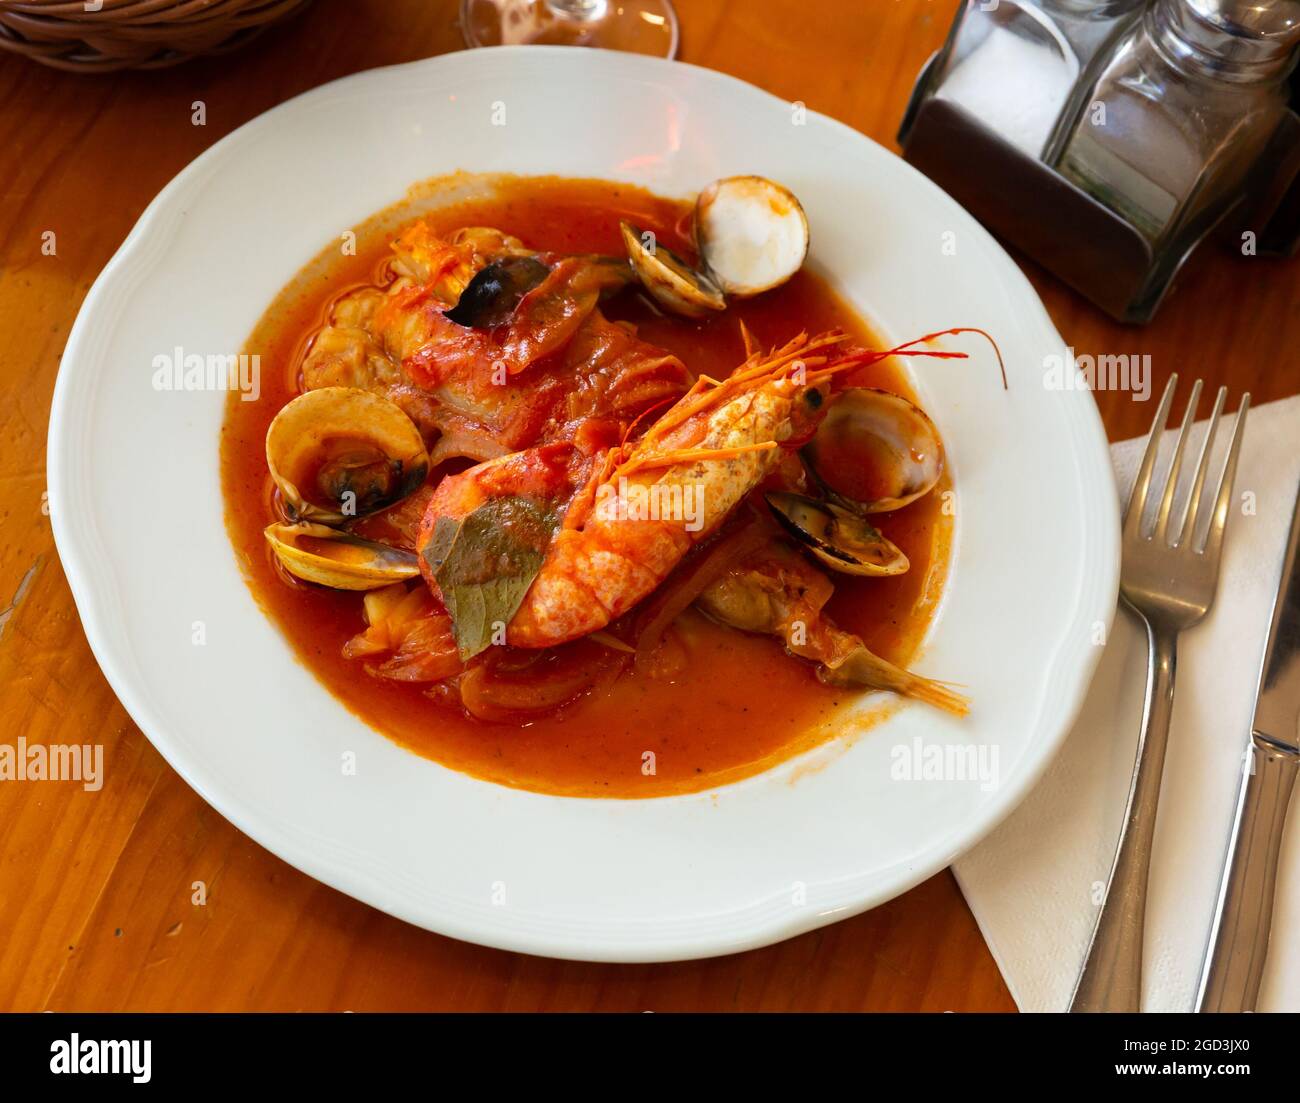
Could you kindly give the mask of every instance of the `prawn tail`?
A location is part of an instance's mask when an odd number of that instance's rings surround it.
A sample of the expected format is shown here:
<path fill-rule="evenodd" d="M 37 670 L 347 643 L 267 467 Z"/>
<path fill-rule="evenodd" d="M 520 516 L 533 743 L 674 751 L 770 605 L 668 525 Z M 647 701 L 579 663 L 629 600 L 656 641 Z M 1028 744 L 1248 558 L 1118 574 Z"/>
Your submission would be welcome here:
<path fill-rule="evenodd" d="M 819 672 L 819 678 L 827 684 L 837 686 L 854 686 L 886 690 L 923 702 L 957 716 L 967 716 L 971 701 L 948 683 L 929 679 L 896 666 L 871 652 L 864 645 L 858 645 L 843 660 L 833 665 L 824 663 Z"/>

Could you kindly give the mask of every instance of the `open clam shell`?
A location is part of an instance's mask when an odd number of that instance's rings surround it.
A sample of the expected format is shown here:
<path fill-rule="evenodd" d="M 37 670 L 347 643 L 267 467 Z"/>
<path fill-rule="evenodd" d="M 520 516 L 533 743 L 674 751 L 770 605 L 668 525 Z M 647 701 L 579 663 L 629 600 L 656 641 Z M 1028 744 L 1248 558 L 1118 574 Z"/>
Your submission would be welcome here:
<path fill-rule="evenodd" d="M 663 307 L 672 313 L 691 318 L 699 318 L 726 308 L 726 302 L 722 293 L 709 277 L 693 269 L 667 247 L 659 243 L 649 244 L 642 230 L 624 220 L 620 225 L 623 240 L 633 269 L 645 290 Z"/>
<path fill-rule="evenodd" d="M 749 298 L 787 282 L 802 266 L 809 248 L 809 226 L 801 204 L 787 188 L 761 176 L 737 176 L 717 180 L 701 193 L 695 206 L 694 231 L 698 252 L 710 276 L 728 297 Z"/>
<path fill-rule="evenodd" d="M 420 431 L 402 409 L 384 396 L 355 388 L 329 387 L 305 392 L 283 407 L 268 428 L 265 446 L 269 470 L 292 514 L 298 519 L 336 523 L 376 512 L 409 495 L 422 484 L 429 470 L 429 460 Z"/>
<path fill-rule="evenodd" d="M 311 523 L 277 523 L 266 527 L 264 535 L 282 566 L 297 578 L 335 589 L 355 591 L 369 591 L 420 575 L 418 558 L 414 553 L 364 539 L 328 526 Z"/>
<path fill-rule="evenodd" d="M 638 280 L 659 304 L 672 313 L 696 319 L 726 308 L 728 298 L 749 298 L 787 282 L 802 266 L 809 248 L 809 229 L 805 213 L 794 195 L 781 185 L 760 176 L 736 176 L 715 181 L 698 196 L 693 215 L 695 240 L 701 267 L 693 268 L 665 246 L 648 242 L 640 229 L 625 221 L 620 224 L 625 247 Z"/>
<path fill-rule="evenodd" d="M 871 388 L 853 388 L 836 397 L 815 435 L 801 452 L 821 487 L 840 503 L 867 514 L 898 510 L 930 492 L 941 478 L 944 468 L 944 452 L 936 426 L 922 410 L 900 395 Z"/>
<path fill-rule="evenodd" d="M 861 516 L 833 503 L 787 492 L 774 492 L 766 495 L 766 499 L 776 518 L 788 532 L 804 545 L 821 561 L 836 571 L 853 575 L 881 577 L 905 573 L 910 565 L 906 555 Z"/>

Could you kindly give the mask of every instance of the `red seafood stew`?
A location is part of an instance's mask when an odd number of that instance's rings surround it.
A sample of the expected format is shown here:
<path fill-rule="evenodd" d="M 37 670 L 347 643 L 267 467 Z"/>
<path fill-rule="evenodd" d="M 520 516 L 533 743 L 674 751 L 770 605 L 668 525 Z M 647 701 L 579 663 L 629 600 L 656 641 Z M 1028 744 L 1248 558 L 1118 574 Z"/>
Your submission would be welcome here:
<path fill-rule="evenodd" d="M 542 178 L 500 178 L 485 197 L 436 205 L 417 220 L 409 206 L 386 212 L 313 262 L 279 295 L 251 335 L 246 350 L 261 357 L 261 392 L 256 402 L 230 398 L 220 449 L 227 526 L 252 593 L 307 666 L 352 713 L 400 744 L 451 768 L 501 784 L 554 794 L 631 798 L 680 794 L 744 778 L 820 743 L 861 732 L 880 711 L 861 708 L 862 690 L 822 684 L 812 663 L 787 652 L 785 640 L 724 625 L 689 601 L 692 574 L 724 538 L 742 544 L 746 526 L 778 534 L 756 494 L 716 536 L 694 548 L 654 592 L 595 635 L 551 648 L 495 646 L 464 663 L 447 634 L 436 592 L 420 576 L 368 596 L 302 581 L 285 571 L 262 534 L 268 525 L 293 519 L 267 467 L 266 436 L 273 417 L 308 386 L 373 386 L 377 373 L 389 380 L 385 393 L 410 414 L 431 447 L 432 465 L 422 487 L 404 501 L 351 527 L 369 539 L 415 548 L 429 500 L 461 486 L 479 455 L 515 453 L 528 460 L 497 461 L 512 479 L 566 481 L 571 489 L 591 477 L 591 457 L 647 431 L 698 377 L 725 380 L 747 357 L 745 330 L 761 349 L 778 348 L 799 334 L 839 329 L 866 348 L 885 347 L 827 283 L 806 268 L 780 287 L 700 320 L 668 315 L 634 286 L 610 294 L 604 270 L 565 274 L 567 296 L 517 342 L 537 354 L 517 357 L 514 343 L 492 361 L 508 380 L 509 409 L 496 405 L 457 372 L 484 357 L 475 330 L 462 331 L 431 310 L 421 280 L 454 273 L 441 245 L 466 227 L 493 227 L 547 260 L 550 280 L 573 257 L 621 257 L 620 221 L 627 219 L 688 259 L 690 205 L 622 184 Z M 951 524 L 943 507 L 945 480 L 938 492 L 871 520 L 911 561 L 904 575 L 864 578 L 834 572 L 824 587 L 825 614 L 878 655 L 901 666 L 913 659 L 945 582 Z M 375 644 L 366 617 L 389 617 L 405 601 L 406 615 L 428 618 L 399 651 Z M 856 371 L 852 383 L 914 397 L 897 361 L 882 361 Z M 575 331 L 566 312 L 584 294 L 587 320 Z"/>

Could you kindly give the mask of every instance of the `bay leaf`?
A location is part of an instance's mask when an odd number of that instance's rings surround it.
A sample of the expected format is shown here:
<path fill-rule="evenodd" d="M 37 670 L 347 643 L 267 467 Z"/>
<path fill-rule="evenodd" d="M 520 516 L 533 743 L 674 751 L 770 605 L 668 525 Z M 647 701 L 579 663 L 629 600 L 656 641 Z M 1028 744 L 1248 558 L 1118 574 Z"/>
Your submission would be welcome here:
<path fill-rule="evenodd" d="M 461 660 L 466 661 L 491 646 L 495 627 L 509 624 L 541 567 L 559 521 L 558 511 L 551 503 L 525 496 L 504 496 L 491 499 L 460 520 L 440 518 L 424 552 L 453 623 L 453 630 Z"/>

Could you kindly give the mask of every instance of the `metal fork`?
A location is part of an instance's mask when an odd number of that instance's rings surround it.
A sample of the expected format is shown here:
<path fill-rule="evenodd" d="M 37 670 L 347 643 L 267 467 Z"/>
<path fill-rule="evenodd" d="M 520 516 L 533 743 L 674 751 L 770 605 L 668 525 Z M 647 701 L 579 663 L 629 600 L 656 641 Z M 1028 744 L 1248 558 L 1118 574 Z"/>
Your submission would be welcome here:
<path fill-rule="evenodd" d="M 1214 500 L 1214 509 L 1203 546 L 1194 545 L 1212 446 L 1228 392 L 1220 387 L 1180 523 L 1171 529 L 1170 521 L 1183 460 L 1202 389 L 1200 379 L 1194 384 L 1151 529 L 1145 521 L 1157 456 L 1178 381 L 1174 374 L 1163 393 L 1127 509 L 1122 536 L 1121 598 L 1146 624 L 1149 647 L 1145 715 L 1120 836 L 1106 894 L 1070 1006 L 1071 1011 L 1139 1011 L 1146 897 L 1151 851 L 1173 702 L 1177 636 L 1206 616 L 1216 593 L 1222 544 L 1250 396 L 1241 399 Z"/>

